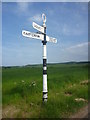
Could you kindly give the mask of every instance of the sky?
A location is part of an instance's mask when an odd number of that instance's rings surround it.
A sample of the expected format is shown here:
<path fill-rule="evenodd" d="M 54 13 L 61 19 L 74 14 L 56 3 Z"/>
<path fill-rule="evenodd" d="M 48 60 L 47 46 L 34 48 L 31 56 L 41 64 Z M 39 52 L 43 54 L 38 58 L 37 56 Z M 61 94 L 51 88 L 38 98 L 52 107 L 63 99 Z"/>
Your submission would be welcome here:
<path fill-rule="evenodd" d="M 33 21 L 40 25 L 44 24 L 43 23 L 42 18 L 41 16 L 43 12 L 44 14 L 45 12 L 47 21 L 46 20 L 47 31 L 47 35 L 51 37 L 53 37 L 57 39 L 57 44 L 52 43 L 48 42 L 47 45 L 47 62 L 50 63 L 58 63 L 74 61 L 87 61 L 88 59 L 88 4 L 86 1 L 85 3 L 75 2 L 70 3 L 66 2 L 59 3 L 55 2 L 41 2 L 43 3 L 37 2 L 38 3 L 32 2 L 12 2 L 14 3 L 8 2 L 3 2 L 2 5 L 2 65 L 5 66 L 18 66 L 30 64 L 42 64 L 42 60 L 43 46 L 41 40 L 39 40 L 23 37 L 21 33 L 23 29 L 24 30 L 27 30 L 31 32 L 38 32 L 32 26 Z"/>

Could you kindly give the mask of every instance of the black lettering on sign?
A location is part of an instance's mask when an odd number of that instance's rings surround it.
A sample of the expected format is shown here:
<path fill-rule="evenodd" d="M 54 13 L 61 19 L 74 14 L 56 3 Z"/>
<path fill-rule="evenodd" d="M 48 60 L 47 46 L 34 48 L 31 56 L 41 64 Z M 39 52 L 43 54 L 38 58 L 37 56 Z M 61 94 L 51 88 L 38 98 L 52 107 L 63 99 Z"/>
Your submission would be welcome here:
<path fill-rule="evenodd" d="M 31 33 L 24 32 L 25 35 L 30 35 Z"/>
<path fill-rule="evenodd" d="M 40 39 L 40 36 L 36 34 L 33 34 L 34 37 L 39 37 Z"/>
<path fill-rule="evenodd" d="M 52 42 L 56 42 L 56 39 L 54 38 L 49 38 L 49 41 Z"/>
<path fill-rule="evenodd" d="M 40 38 L 40 35 L 38 34 L 27 32 L 24 31 L 23 34 L 26 35 L 30 36 L 31 37 L 36 37 Z"/>
<path fill-rule="evenodd" d="M 41 29 L 39 26 L 35 25 L 35 26 L 37 29 Z"/>

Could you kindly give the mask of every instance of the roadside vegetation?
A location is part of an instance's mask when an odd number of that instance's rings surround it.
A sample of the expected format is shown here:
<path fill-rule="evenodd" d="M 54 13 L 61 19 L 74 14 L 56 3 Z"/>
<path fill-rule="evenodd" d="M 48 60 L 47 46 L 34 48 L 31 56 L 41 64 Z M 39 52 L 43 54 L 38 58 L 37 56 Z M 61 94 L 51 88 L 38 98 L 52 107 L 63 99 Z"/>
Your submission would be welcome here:
<path fill-rule="evenodd" d="M 58 118 L 66 118 L 70 117 L 70 115 L 76 112 L 82 107 L 88 104 L 88 63 L 71 63 L 69 64 L 48 64 L 47 66 L 48 80 L 48 102 L 45 104 L 43 104 L 42 99 L 42 65 L 31 66 L 15 67 L 9 67 L 11 68 L 4 67 L 2 70 L 2 92 L 3 112 L 3 117 L 10 118 Z"/>

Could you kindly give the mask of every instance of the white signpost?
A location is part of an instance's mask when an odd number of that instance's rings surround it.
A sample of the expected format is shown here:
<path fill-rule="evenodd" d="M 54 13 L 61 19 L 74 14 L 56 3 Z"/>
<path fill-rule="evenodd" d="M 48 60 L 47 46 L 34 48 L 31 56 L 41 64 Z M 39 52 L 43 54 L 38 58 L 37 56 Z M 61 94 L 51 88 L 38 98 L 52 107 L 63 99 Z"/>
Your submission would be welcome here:
<path fill-rule="evenodd" d="M 46 36 L 46 26 L 45 21 L 46 23 L 46 18 L 45 14 L 42 14 L 43 24 L 43 26 L 41 26 L 39 25 L 34 22 L 33 21 L 33 25 L 32 23 L 34 29 L 38 30 L 40 33 L 36 34 L 38 33 L 34 33 L 24 30 L 22 30 L 22 35 L 25 37 L 37 39 L 40 39 L 42 41 L 43 45 L 43 100 L 44 102 L 47 101 L 48 96 L 47 95 L 48 91 L 47 90 L 47 63 L 46 48 L 46 43 L 49 42 L 57 43 L 57 39 L 55 38 L 51 38 L 53 37 Z"/>

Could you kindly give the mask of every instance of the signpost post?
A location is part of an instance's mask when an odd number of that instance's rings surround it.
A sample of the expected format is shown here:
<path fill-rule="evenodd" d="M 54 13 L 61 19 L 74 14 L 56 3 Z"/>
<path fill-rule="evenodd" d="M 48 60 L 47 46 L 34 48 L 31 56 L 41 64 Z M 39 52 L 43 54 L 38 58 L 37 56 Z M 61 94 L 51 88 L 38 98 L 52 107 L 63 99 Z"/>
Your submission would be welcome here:
<path fill-rule="evenodd" d="M 48 95 L 46 94 L 48 93 L 47 86 L 47 56 L 46 47 L 46 43 L 49 42 L 57 43 L 57 42 L 56 38 L 51 38 L 53 37 L 46 36 L 46 23 L 45 25 L 46 19 L 46 15 L 44 14 L 42 14 L 43 24 L 43 26 L 41 26 L 37 24 L 36 24 L 34 21 L 32 25 L 34 29 L 38 30 L 40 33 L 36 34 L 38 33 L 32 33 L 28 31 L 24 30 L 22 30 L 22 35 L 25 37 L 37 39 L 40 39 L 42 41 L 43 45 L 43 102 L 47 102 Z"/>
<path fill-rule="evenodd" d="M 44 41 L 42 41 L 43 45 L 43 101 L 47 101 L 48 96 L 47 95 L 47 91 L 48 93 L 47 88 L 47 58 L 46 53 L 47 55 L 46 48 L 46 42 L 47 44 L 46 37 L 46 26 L 45 21 L 46 23 L 46 18 L 45 14 L 42 14 L 43 23 L 44 31 Z"/>

